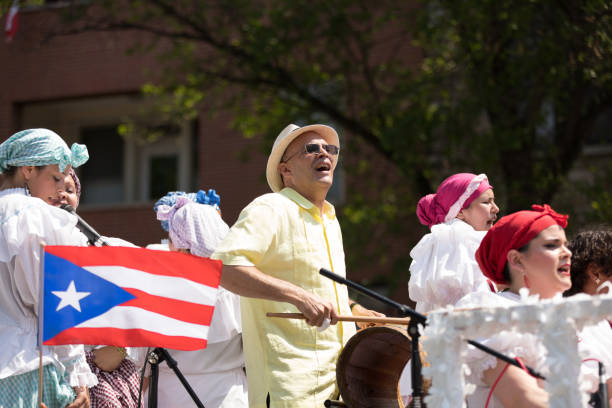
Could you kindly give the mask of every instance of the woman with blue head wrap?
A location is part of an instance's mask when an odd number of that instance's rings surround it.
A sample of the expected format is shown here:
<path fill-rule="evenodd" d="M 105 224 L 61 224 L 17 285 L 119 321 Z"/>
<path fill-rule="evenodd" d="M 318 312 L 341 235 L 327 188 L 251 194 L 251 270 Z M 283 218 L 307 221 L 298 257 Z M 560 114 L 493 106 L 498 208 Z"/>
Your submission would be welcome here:
<path fill-rule="evenodd" d="M 61 204 L 59 194 L 64 188 L 64 180 L 71 168 L 75 168 L 85 163 L 89 157 L 87 149 L 84 145 L 75 143 L 70 150 L 63 139 L 53 131 L 46 129 L 28 129 L 16 133 L 0 145 L 0 171 L 4 176 L 1 190 L 9 188 L 25 188 L 26 192 L 45 201 L 49 204 L 56 206 Z"/>
<path fill-rule="evenodd" d="M 244 360 L 242 348 L 242 332 L 239 297 L 219 286 L 213 315 L 208 336 L 208 344 L 206 349 L 194 351 L 169 350 L 170 354 L 176 359 L 183 374 L 206 408 L 248 408 L 247 384 L 244 369 Z M 196 193 L 171 192 L 157 202 L 154 207 L 158 218 L 169 235 L 169 246 L 171 250 L 189 253 L 196 256 L 209 257 L 229 231 L 228 225 L 222 220 L 219 208 L 220 198 L 214 190 L 200 191 Z M 193 404 L 190 398 L 178 381 L 175 374 L 162 366 L 159 373 L 158 384 L 158 402 L 160 406 L 188 406 Z"/>
<path fill-rule="evenodd" d="M 37 341 L 39 286 L 41 278 L 41 245 L 86 245 L 86 239 L 76 227 L 76 217 L 56 207 L 60 205 L 65 187 L 65 180 L 71 168 L 79 166 L 87 161 L 88 155 L 85 145 L 75 144 L 70 149 L 59 135 L 47 129 L 28 129 L 15 134 L 0 145 L 0 172 L 3 176 L 0 188 L 0 342 L 3 346 L 0 350 L 0 407 L 27 406 L 37 406 L 39 352 Z M 97 381 L 86 362 L 83 347 L 79 345 L 42 347 L 43 377 L 43 402 L 48 408 L 79 407 L 89 407 L 89 400 L 87 388 L 95 385 Z"/>

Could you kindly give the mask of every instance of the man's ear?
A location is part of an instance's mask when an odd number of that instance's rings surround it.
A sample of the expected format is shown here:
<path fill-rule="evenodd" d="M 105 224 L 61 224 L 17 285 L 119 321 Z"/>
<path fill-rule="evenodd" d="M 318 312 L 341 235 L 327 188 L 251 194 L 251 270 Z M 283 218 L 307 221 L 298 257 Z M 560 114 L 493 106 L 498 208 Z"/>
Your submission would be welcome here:
<path fill-rule="evenodd" d="M 282 179 L 286 181 L 286 177 L 291 174 L 291 171 L 289 167 L 286 162 L 282 162 L 278 164 L 278 169 Z"/>

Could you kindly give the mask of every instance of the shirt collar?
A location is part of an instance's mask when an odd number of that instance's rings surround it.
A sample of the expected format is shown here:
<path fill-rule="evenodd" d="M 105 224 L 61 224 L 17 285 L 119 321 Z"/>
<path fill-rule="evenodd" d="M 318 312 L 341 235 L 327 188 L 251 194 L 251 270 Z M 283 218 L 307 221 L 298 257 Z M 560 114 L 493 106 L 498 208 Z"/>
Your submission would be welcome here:
<path fill-rule="evenodd" d="M 278 193 L 293 201 L 301 207 L 307 211 L 312 213 L 318 216 L 318 208 L 314 206 L 314 204 L 293 189 L 289 187 L 285 187 Z M 323 212 L 325 216 L 331 219 L 335 218 L 335 209 L 333 205 L 327 201 L 325 201 L 323 207 Z"/>

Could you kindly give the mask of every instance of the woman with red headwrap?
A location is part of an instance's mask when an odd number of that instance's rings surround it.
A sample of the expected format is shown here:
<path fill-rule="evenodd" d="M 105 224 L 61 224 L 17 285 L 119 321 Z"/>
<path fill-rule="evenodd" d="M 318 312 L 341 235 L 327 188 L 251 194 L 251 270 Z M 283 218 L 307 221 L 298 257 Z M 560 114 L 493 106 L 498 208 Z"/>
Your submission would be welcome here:
<path fill-rule="evenodd" d="M 508 288 L 498 294 L 474 293 L 457 302 L 457 307 L 491 306 L 510 305 L 520 301 L 519 291 L 526 287 L 530 295 L 537 295 L 541 298 L 551 298 L 559 295 L 571 286 L 570 270 L 571 260 L 564 229 L 567 225 L 567 216 L 558 214 L 547 205 L 542 206 L 534 205 L 532 210 L 517 212 L 501 218 L 487 233 L 476 253 L 476 259 L 484 275 L 498 284 L 504 285 Z M 480 407 L 546 407 L 548 395 L 535 379 L 519 368 L 510 366 L 483 352 L 470 348 L 465 360 L 471 369 L 468 380 L 476 385 L 476 390 L 467 397 L 469 406 Z M 499 334 L 482 342 L 490 347 L 511 356 L 520 358 L 528 365 L 540 370 L 545 352 L 535 335 L 504 331 Z"/>

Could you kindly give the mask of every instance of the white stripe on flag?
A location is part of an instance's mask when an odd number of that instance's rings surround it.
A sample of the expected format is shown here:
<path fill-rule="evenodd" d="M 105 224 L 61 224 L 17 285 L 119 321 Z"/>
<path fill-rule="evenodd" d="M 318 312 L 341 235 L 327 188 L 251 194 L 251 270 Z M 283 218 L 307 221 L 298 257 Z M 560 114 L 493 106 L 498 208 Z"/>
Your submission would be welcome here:
<path fill-rule="evenodd" d="M 126 306 L 117 306 L 100 315 L 79 324 L 74 328 L 102 328 L 109 327 L 121 329 L 142 329 L 170 336 L 181 336 L 204 339 L 208 337 L 209 326 L 196 324 L 185 322 L 139 308 Z"/>
<path fill-rule="evenodd" d="M 216 298 L 216 293 L 217 289 L 184 278 L 158 275 L 135 269 L 118 266 L 85 266 L 83 268 L 90 272 L 123 288 L 133 288 L 146 292 L 151 295 L 160 296 L 205 305 L 214 305 Z"/>
<path fill-rule="evenodd" d="M 13 29 L 13 24 L 15 15 L 18 13 L 19 7 L 14 3 L 9 10 L 9 12 L 6 18 L 5 28 L 5 32 L 8 33 Z"/>

